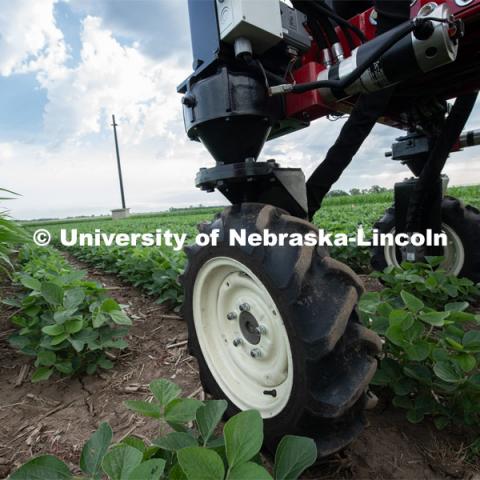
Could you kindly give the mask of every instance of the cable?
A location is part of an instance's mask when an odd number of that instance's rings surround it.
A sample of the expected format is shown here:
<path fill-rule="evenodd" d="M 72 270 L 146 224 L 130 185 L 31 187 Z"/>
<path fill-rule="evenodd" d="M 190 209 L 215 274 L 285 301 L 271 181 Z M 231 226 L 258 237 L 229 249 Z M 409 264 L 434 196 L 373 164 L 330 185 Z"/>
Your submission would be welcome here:
<path fill-rule="evenodd" d="M 376 61 L 386 52 L 399 41 L 410 33 L 416 28 L 426 21 L 430 21 L 430 18 L 422 18 L 407 22 L 403 26 L 399 26 L 397 31 L 392 34 L 379 48 L 371 52 L 360 65 L 359 65 L 351 72 L 343 78 L 339 80 L 323 80 L 299 84 L 295 85 L 291 84 L 285 84 L 270 88 L 270 95 L 286 93 L 303 93 L 312 90 L 322 88 L 326 88 L 343 90 L 353 83 Z"/>
<path fill-rule="evenodd" d="M 322 1 L 321 4 L 317 1 L 313 1 L 312 4 L 318 11 L 331 18 L 339 25 L 342 25 L 349 29 L 353 31 L 363 43 L 367 41 L 367 39 L 363 32 L 358 28 L 350 23 L 346 20 L 338 15 L 332 10 L 328 7 Z"/>

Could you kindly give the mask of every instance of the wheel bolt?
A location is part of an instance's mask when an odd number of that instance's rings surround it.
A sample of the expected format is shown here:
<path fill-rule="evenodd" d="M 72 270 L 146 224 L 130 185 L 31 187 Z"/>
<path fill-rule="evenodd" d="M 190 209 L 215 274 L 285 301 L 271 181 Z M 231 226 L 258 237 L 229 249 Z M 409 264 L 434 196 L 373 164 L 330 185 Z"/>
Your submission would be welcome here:
<path fill-rule="evenodd" d="M 227 319 L 230 320 L 235 320 L 237 318 L 237 314 L 235 312 L 231 312 L 227 314 Z"/>
<path fill-rule="evenodd" d="M 256 332 L 260 335 L 265 335 L 267 332 L 267 327 L 266 329 L 265 325 L 260 325 L 256 328 Z"/>
<path fill-rule="evenodd" d="M 234 339 L 233 342 L 234 347 L 237 347 L 243 343 L 243 340 L 240 338 L 238 337 Z"/>
<path fill-rule="evenodd" d="M 239 306 L 240 311 L 246 311 L 246 312 L 250 311 L 250 305 L 248 303 L 244 303 Z"/>
<path fill-rule="evenodd" d="M 251 350 L 250 355 L 254 358 L 258 358 L 262 357 L 262 352 L 259 348 L 255 348 Z"/>

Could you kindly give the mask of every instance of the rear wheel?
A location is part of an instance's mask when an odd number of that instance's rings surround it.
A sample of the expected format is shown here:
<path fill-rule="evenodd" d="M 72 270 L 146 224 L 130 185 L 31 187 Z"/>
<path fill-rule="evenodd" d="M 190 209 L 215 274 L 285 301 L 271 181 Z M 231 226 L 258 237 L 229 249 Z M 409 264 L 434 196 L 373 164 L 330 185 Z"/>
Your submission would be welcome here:
<path fill-rule="evenodd" d="M 440 266 L 447 272 L 454 275 L 468 278 L 475 282 L 480 282 L 480 213 L 478 209 L 469 205 L 465 206 L 460 200 L 447 196 L 442 199 L 442 230 L 447 236 L 448 244 L 444 249 L 443 255 L 444 260 Z M 387 246 L 383 247 L 373 247 L 371 265 L 376 270 L 381 271 L 388 266 L 394 266 L 399 267 L 402 261 L 399 248 L 394 246 Z M 384 216 L 373 226 L 381 233 L 395 233 L 395 207 L 387 209 Z"/>
<path fill-rule="evenodd" d="M 229 406 L 226 414 L 230 416 L 241 410 L 257 409 L 263 417 L 266 447 L 272 450 L 284 434 L 309 435 L 316 441 L 320 458 L 330 454 L 349 444 L 363 429 L 367 387 L 376 369 L 375 355 L 380 351 L 381 344 L 378 337 L 359 323 L 355 309 L 362 288 L 359 279 L 348 267 L 330 258 L 324 250 L 313 247 L 266 246 L 230 246 L 231 232 L 261 233 L 266 229 L 275 234 L 317 232 L 316 227 L 271 206 L 258 204 L 243 204 L 228 208 L 211 223 L 202 225 L 202 231 L 208 233 L 218 228 L 220 241 L 217 246 L 191 247 L 187 250 L 188 262 L 183 280 L 185 292 L 184 315 L 188 324 L 190 352 L 197 358 L 204 389 L 215 397 L 227 399 Z"/>

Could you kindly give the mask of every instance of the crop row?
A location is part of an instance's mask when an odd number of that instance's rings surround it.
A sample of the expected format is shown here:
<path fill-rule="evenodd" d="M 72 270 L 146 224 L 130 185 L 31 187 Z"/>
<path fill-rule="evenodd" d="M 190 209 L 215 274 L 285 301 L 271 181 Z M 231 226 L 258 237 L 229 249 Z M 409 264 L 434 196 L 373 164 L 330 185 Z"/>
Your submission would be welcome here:
<path fill-rule="evenodd" d="M 182 303 L 182 291 L 177 279 L 184 267 L 185 257 L 182 252 L 176 252 L 169 248 L 135 247 L 77 247 L 70 247 L 69 251 L 81 260 L 96 266 L 108 273 L 112 273 L 158 298 L 158 302 L 170 301 L 175 307 Z M 81 233 L 93 233 L 97 229 L 107 233 L 150 233 L 160 229 L 164 231 L 169 230 L 174 233 L 186 233 L 191 242 L 197 233 L 196 225 L 212 218 L 221 209 L 217 207 L 169 211 L 157 214 L 140 215 L 117 221 L 109 219 L 93 219 L 63 223 L 51 222 L 46 224 L 54 239 L 58 240 L 61 228 L 76 229 Z M 392 191 L 375 194 L 334 197 L 327 198 L 323 207 L 314 217 L 314 223 L 328 232 L 354 234 L 361 224 L 364 228 L 367 236 L 373 225 L 383 214 L 384 210 L 391 205 Z M 369 273 L 369 248 L 350 245 L 346 247 L 334 247 L 330 250 L 332 256 L 347 264 L 358 273 Z M 449 193 L 464 198 L 468 202 L 478 205 L 480 196 L 480 187 L 460 187 L 450 189 Z M 32 229 L 39 224 L 28 224 L 28 228 Z"/>

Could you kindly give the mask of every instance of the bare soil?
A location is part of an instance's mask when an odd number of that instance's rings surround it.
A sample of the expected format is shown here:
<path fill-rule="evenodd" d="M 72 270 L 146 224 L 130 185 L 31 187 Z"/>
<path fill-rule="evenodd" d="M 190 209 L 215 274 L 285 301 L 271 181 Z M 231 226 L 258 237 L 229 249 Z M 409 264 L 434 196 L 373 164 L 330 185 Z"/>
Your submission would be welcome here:
<path fill-rule="evenodd" d="M 138 290 L 121 282 L 114 276 L 106 275 L 69 258 L 72 263 L 88 272 L 90 277 L 103 283 L 115 299 L 127 306 L 127 310 L 134 320 L 134 326 L 131 330 L 128 349 L 120 353 L 113 370 L 81 378 L 65 378 L 53 377 L 47 382 L 31 384 L 28 377 L 33 368 L 31 359 L 14 351 L 6 340 L 13 330 L 8 318 L 15 312 L 10 307 L 0 306 L 0 478 L 4 478 L 33 455 L 48 453 L 56 455 L 76 470 L 82 445 L 102 421 L 109 421 L 117 441 L 132 434 L 148 440 L 160 435 L 158 422 L 133 415 L 123 404 L 123 400 L 148 398 L 148 383 L 155 378 L 170 378 L 182 387 L 184 394 L 201 399 L 206 398 L 199 382 L 196 362 L 186 351 L 186 326 L 179 316 L 168 311 Z M 480 464 L 469 461 L 466 456 L 467 437 L 460 432 L 439 432 L 430 424 L 413 425 L 406 421 L 403 412 L 393 409 L 385 398 L 380 400 L 378 407 L 369 413 L 369 426 L 357 440 L 344 451 L 306 473 L 304 478 L 315 479 L 470 479 L 480 480 Z M 15 289 L 5 284 L 0 287 L 0 298 L 13 294 Z M 373 290 L 379 288 L 369 280 L 368 288 Z"/>

